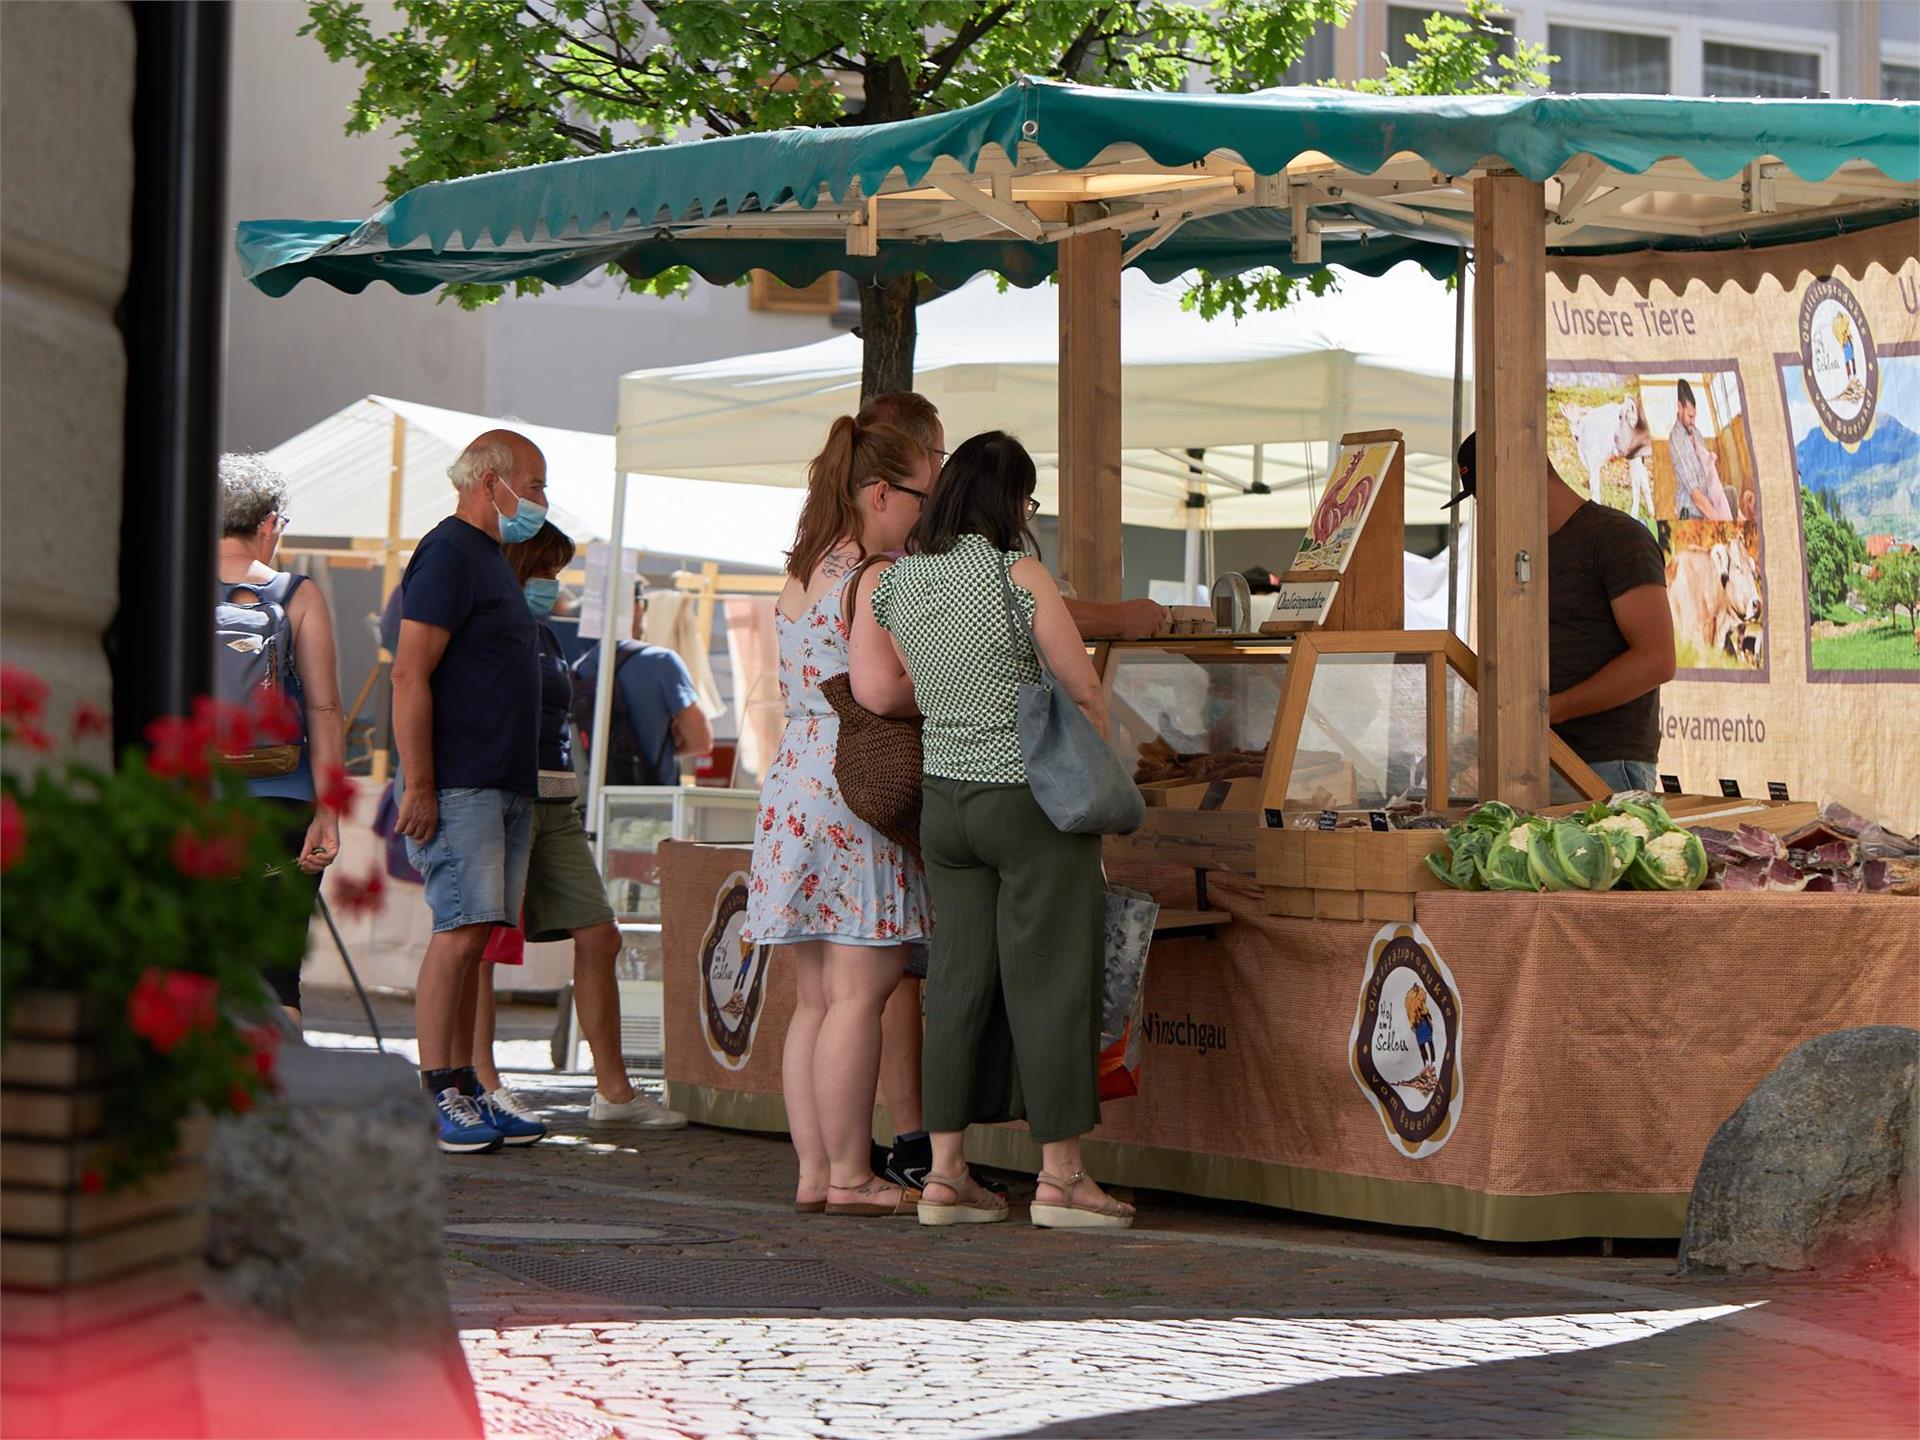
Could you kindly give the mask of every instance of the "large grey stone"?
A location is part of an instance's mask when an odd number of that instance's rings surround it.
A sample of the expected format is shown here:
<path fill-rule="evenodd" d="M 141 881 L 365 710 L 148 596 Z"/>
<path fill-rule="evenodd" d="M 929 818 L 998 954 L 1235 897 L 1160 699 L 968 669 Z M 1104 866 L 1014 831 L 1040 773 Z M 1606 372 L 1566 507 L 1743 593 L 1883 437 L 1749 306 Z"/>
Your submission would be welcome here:
<path fill-rule="evenodd" d="M 1890 1258 L 1912 1265 L 1915 1237 L 1901 1233 L 1917 1219 L 1912 1198 L 1902 1207 L 1903 1176 L 1911 1193 L 1917 1085 L 1920 1081 L 1920 1030 L 1879 1025 L 1839 1031 L 1805 1042 L 1785 1057 L 1720 1128 L 1707 1148 L 1691 1195 L 1680 1251 L 1682 1269 L 1732 1271 L 1833 1269 Z"/>
<path fill-rule="evenodd" d="M 313 1339 L 411 1339 L 451 1327 L 441 1265 L 441 1200 L 438 1153 L 430 1125 L 429 1105 L 413 1068 L 402 1057 L 311 1048 L 290 1042 L 280 1050 L 280 1100 L 217 1124 L 210 1154 L 211 1226 L 209 1256 L 215 1293 L 292 1326 Z"/>

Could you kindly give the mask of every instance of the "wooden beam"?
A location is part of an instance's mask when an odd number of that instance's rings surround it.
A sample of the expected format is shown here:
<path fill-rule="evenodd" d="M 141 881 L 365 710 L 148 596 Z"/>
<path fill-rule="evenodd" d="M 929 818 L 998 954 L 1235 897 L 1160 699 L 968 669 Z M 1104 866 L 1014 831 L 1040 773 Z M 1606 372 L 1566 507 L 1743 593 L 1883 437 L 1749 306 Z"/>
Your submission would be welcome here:
<path fill-rule="evenodd" d="M 1475 370 L 1478 472 L 1476 477 L 1477 615 L 1479 626 L 1479 757 L 1482 798 L 1495 798 L 1530 810 L 1549 804 L 1546 384 L 1544 186 L 1515 174 L 1482 177 L 1475 186 Z"/>
<path fill-rule="evenodd" d="M 1120 232 L 1102 229 L 1066 238 L 1059 243 L 1058 457 L 1060 512 L 1060 554 L 1062 575 L 1081 599 L 1119 601 L 1122 564 L 1121 489 Z"/>

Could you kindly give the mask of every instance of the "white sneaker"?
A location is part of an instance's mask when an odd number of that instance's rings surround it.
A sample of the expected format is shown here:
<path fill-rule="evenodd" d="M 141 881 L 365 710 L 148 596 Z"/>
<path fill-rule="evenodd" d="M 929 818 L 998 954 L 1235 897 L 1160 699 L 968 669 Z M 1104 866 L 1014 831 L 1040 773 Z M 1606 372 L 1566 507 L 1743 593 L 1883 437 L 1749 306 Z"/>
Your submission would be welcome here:
<path fill-rule="evenodd" d="M 618 1104 L 607 1100 L 596 1091 L 590 1102 L 588 1117 L 589 1122 L 628 1124 L 651 1130 L 676 1130 L 686 1127 L 687 1116 L 666 1107 L 636 1086 L 633 1100 Z"/>

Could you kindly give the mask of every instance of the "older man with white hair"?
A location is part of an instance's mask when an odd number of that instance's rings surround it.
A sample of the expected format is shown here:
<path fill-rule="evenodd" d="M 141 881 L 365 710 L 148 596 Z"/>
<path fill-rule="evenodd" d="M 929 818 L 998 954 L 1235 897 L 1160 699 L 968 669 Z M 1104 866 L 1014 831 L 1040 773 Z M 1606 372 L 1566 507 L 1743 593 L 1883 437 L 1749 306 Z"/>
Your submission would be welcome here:
<path fill-rule="evenodd" d="M 537 628 L 501 546 L 537 533 L 545 516 L 546 466 L 540 449 L 513 431 L 493 430 L 471 442 L 449 471 L 457 496 L 455 512 L 424 536 L 405 571 L 399 641 L 392 667 L 393 724 L 400 760 L 398 828 L 424 881 L 434 932 L 422 962 L 416 989 L 417 1032 L 423 1083 L 435 1099 L 440 1147 L 457 1154 L 537 1141 L 546 1127 L 495 1106 L 485 1098 L 471 1065 L 456 1068 L 455 1057 L 473 1033 L 477 969 L 492 926 L 518 923 L 522 906 L 538 772 L 539 686 Z"/>

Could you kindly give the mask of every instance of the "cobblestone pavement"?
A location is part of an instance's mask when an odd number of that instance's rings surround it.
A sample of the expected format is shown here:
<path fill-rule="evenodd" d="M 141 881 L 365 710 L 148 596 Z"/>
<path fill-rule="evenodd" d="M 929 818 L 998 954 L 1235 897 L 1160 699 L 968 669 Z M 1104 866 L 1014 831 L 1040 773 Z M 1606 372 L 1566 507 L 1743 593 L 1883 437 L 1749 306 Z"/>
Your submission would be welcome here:
<path fill-rule="evenodd" d="M 930 1232 L 908 1222 L 835 1220 L 790 1212 L 791 1153 L 781 1140 L 700 1129 L 654 1136 L 584 1126 L 582 1081 L 529 1071 L 509 1078 L 548 1118 L 556 1133 L 530 1150 L 448 1160 L 446 1279 L 490 1432 L 495 1437 L 1202 1437 L 1324 1435 L 1912 1436 L 1920 1433 L 1920 1290 L 1902 1275 L 1872 1272 L 1840 1280 L 1759 1282 L 1675 1277 L 1671 1245 L 1502 1246 L 1145 1193 L 1137 1229 L 1107 1237 L 1045 1233 L 1021 1223 Z M 552 1013 L 503 1011 L 502 1036 L 531 1040 Z M 1019 1206 L 1028 1177 L 1009 1176 Z"/>

